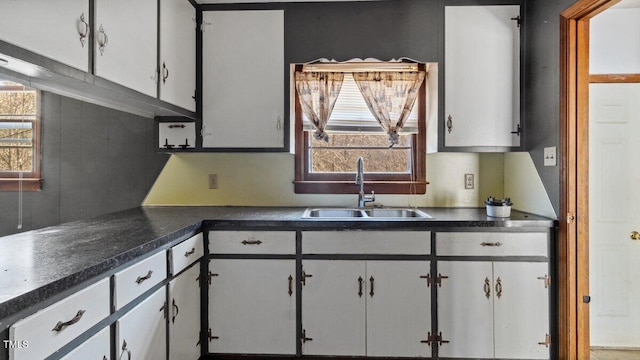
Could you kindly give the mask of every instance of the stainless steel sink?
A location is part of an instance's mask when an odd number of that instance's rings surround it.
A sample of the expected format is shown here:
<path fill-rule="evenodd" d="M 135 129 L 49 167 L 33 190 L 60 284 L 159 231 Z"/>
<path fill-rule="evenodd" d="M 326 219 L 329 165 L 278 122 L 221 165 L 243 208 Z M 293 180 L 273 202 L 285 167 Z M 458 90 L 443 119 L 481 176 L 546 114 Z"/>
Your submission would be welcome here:
<path fill-rule="evenodd" d="M 362 220 L 407 219 L 427 219 L 432 217 L 426 213 L 420 210 L 411 208 L 374 208 L 368 209 L 346 208 L 307 208 L 302 217 L 308 219 L 355 219 Z"/>
<path fill-rule="evenodd" d="M 366 216 L 363 212 L 358 209 L 328 208 L 319 208 L 317 209 L 307 209 L 302 217 L 307 218 L 361 218 Z"/>
<path fill-rule="evenodd" d="M 364 210 L 367 216 L 375 218 L 433 218 L 425 213 L 417 209 L 401 208 L 380 208 L 376 209 L 372 209 Z"/>

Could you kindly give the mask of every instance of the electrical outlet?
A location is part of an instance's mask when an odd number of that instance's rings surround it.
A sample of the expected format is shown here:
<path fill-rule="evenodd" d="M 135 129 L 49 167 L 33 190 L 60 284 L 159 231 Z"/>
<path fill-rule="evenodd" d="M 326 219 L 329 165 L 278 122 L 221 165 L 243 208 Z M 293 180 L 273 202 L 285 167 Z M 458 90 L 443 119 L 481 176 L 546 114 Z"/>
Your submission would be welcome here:
<path fill-rule="evenodd" d="M 545 148 L 544 149 L 544 166 L 556 166 L 557 164 L 556 151 L 556 147 L 547 147 Z"/>
<path fill-rule="evenodd" d="M 464 180 L 465 182 L 465 189 L 474 189 L 474 174 L 465 174 Z"/>
<path fill-rule="evenodd" d="M 217 189 L 218 187 L 218 181 L 217 174 L 209 174 L 209 189 Z"/>

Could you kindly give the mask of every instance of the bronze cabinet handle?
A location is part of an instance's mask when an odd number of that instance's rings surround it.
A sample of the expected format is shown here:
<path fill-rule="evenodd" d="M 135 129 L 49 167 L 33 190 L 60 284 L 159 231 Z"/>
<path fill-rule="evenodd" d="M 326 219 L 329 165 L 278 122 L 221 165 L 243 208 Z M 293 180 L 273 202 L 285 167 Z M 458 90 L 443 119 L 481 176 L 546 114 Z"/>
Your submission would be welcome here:
<path fill-rule="evenodd" d="M 291 297 L 293 293 L 293 279 L 292 275 L 289 275 L 288 280 L 288 295 Z"/>
<path fill-rule="evenodd" d="M 630 234 L 630 238 L 633 240 L 640 240 L 640 232 L 636 231 L 632 231 Z"/>
<path fill-rule="evenodd" d="M 370 291 L 369 293 L 372 298 L 374 295 L 374 282 L 375 280 L 372 275 L 369 280 L 370 282 Z"/>
<path fill-rule="evenodd" d="M 172 299 L 173 314 L 172 319 L 172 323 L 175 323 L 175 319 L 179 313 L 179 308 L 176 303 L 175 300 L 176 299 Z"/>
<path fill-rule="evenodd" d="M 498 247 L 502 245 L 502 243 L 498 242 L 482 242 L 480 245 L 484 247 L 488 246 L 491 247 Z"/>
<path fill-rule="evenodd" d="M 259 245 L 263 242 L 260 240 L 243 240 L 241 243 L 244 245 Z"/>
<path fill-rule="evenodd" d="M 491 291 L 490 280 L 487 278 L 485 278 L 484 283 L 484 290 L 486 298 L 489 299 L 491 294 L 490 291 Z"/>
<path fill-rule="evenodd" d="M 64 322 L 60 321 L 56 324 L 52 330 L 58 332 L 62 331 L 65 327 L 72 325 L 80 321 L 80 320 L 85 312 L 85 310 L 79 310 L 76 314 L 71 320 Z"/>
<path fill-rule="evenodd" d="M 496 281 L 495 289 L 497 298 L 500 299 L 502 294 L 502 281 L 500 277 L 498 277 Z"/>
<path fill-rule="evenodd" d="M 83 29 L 80 29 L 80 26 L 78 26 L 78 31 L 79 37 L 82 47 L 84 47 L 86 39 L 90 32 L 90 27 L 88 23 L 85 19 L 85 15 L 83 11 L 79 19 L 81 24 L 82 24 Z"/>
<path fill-rule="evenodd" d="M 364 281 L 362 277 L 360 276 L 358 279 L 359 285 L 358 297 L 362 297 L 363 293 L 363 283 Z"/>
<path fill-rule="evenodd" d="M 122 351 L 121 355 L 120 355 L 119 359 L 122 360 L 124 354 L 127 353 L 127 359 L 130 360 L 131 358 L 131 352 L 128 348 L 127 350 L 127 345 L 126 340 L 123 340 Z"/>
<path fill-rule="evenodd" d="M 163 84 L 165 84 L 167 79 L 168 79 L 169 75 L 169 71 L 167 67 L 165 62 L 163 62 L 162 67 L 162 80 Z"/>
<path fill-rule="evenodd" d="M 193 248 L 189 251 L 185 252 L 184 256 L 187 257 L 195 253 L 195 247 L 191 247 Z"/>
<path fill-rule="evenodd" d="M 151 270 L 149 270 L 147 274 L 143 277 L 139 276 L 136 280 L 135 282 L 138 284 L 140 284 L 146 280 L 150 279 L 152 275 L 153 271 Z"/>

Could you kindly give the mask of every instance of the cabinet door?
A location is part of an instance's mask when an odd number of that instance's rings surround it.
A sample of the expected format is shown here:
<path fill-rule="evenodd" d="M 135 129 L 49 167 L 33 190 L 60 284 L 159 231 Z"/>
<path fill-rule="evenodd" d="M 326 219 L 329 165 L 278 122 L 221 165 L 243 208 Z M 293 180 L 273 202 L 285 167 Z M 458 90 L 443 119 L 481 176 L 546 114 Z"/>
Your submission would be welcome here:
<path fill-rule="evenodd" d="M 307 341 L 303 339 L 302 352 L 306 355 L 327 355 L 360 356 L 366 355 L 365 330 L 367 287 L 364 261 L 318 260 L 304 260 L 303 265 L 304 286 L 302 288 L 302 325 Z"/>
<path fill-rule="evenodd" d="M 494 290 L 498 291 L 501 287 L 501 294 L 496 293 L 494 300 L 495 352 L 495 358 L 526 359 L 548 359 L 550 355 L 548 345 L 544 344 L 545 338 L 549 333 L 549 291 L 545 280 L 548 273 L 548 263 L 519 263 L 513 262 L 505 263 L 495 262 L 494 267 Z"/>
<path fill-rule="evenodd" d="M 505 147 L 518 146 L 520 137 L 510 132 L 516 131 L 520 115 L 519 91 L 520 63 L 519 28 L 516 21 L 510 19 L 519 17 L 519 6 L 445 6 L 445 80 L 444 146 L 498 146 Z"/>
<path fill-rule="evenodd" d="M 271 354 L 296 354 L 296 329 L 295 260 L 222 259 L 210 260 L 211 283 L 209 287 L 209 326 L 215 338 L 209 344 L 209 352 L 216 353 Z"/>
<path fill-rule="evenodd" d="M 169 284 L 169 360 L 187 360 L 191 359 L 195 360 L 200 358 L 201 349 L 199 343 L 200 330 L 201 326 L 200 315 L 200 284 L 199 282 L 200 270 L 199 262 L 174 279 Z"/>
<path fill-rule="evenodd" d="M 135 1 L 123 0 L 95 0 L 94 36 L 95 40 L 95 75 L 114 82 L 153 97 L 157 97 L 157 0 L 139 0 Z"/>
<path fill-rule="evenodd" d="M 443 343 L 439 348 L 439 356 L 444 357 L 479 358 L 493 358 L 493 297 L 492 262 L 474 262 L 440 261 L 437 264 L 437 273 L 449 277 L 442 280 L 442 286 L 437 288 L 438 296 L 438 333 L 442 332 L 443 341 L 448 339 L 449 343 Z"/>
<path fill-rule="evenodd" d="M 188 0 L 174 0 L 170 1 L 160 1 L 160 65 L 161 74 L 159 99 L 195 112 L 196 105 L 195 98 L 195 73 L 196 63 L 195 58 L 196 48 L 195 44 L 196 38 L 196 24 L 195 20 L 196 14 L 195 9 Z"/>
<path fill-rule="evenodd" d="M 116 351 L 118 358 L 126 359 L 147 360 L 166 359 L 166 324 L 165 313 L 166 295 L 165 288 L 162 287 L 123 316 L 116 323 Z"/>
<path fill-rule="evenodd" d="M 81 34 L 88 35 L 89 7 L 89 0 L 60 0 L 52 1 L 30 0 L 22 0 L 20 1 L 2 1 L 0 16 L 0 39 L 39 54 L 84 71 L 88 71 L 89 48 L 86 35 L 81 43 Z M 84 18 L 85 24 L 80 18 Z"/>
<path fill-rule="evenodd" d="M 62 360 L 107 360 L 111 359 L 110 330 L 108 326 L 81 344 L 61 359 Z"/>
<path fill-rule="evenodd" d="M 428 286 L 426 275 L 430 273 L 429 261 L 367 261 L 366 266 L 368 290 L 366 294 L 367 356 L 420 357 L 431 357 L 431 348 L 420 340 L 426 340 L 431 329 L 431 290 Z"/>
<path fill-rule="evenodd" d="M 284 108 L 284 14 L 280 9 L 267 11 L 204 11 L 203 20 L 205 26 L 203 36 L 203 148 L 284 148 L 283 128 Z"/>

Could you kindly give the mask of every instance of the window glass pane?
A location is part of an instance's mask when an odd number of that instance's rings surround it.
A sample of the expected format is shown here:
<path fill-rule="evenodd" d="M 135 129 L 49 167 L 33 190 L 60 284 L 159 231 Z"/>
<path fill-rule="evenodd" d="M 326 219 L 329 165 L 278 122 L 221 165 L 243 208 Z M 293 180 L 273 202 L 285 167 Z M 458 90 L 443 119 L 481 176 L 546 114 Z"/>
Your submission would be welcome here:
<path fill-rule="evenodd" d="M 33 153 L 34 145 L 33 141 L 34 131 L 34 122 L 36 119 L 36 91 L 20 84 L 7 81 L 0 80 L 0 172 L 16 172 L 21 171 L 28 172 L 32 172 L 34 168 L 33 159 Z"/>
<path fill-rule="evenodd" d="M 388 148 L 388 138 L 386 134 L 382 135 L 338 134 L 332 133 L 328 143 L 316 140 L 310 134 L 310 152 L 311 158 L 310 171 L 314 173 L 355 173 L 357 157 L 362 156 L 364 161 L 364 171 L 368 173 L 401 173 L 405 174 L 411 172 L 411 136 L 401 136 L 401 143 L 392 148 Z"/>
<path fill-rule="evenodd" d="M 11 171 L 20 171 L 31 172 L 33 168 L 33 122 L 8 122 L 2 121 L 0 124 L 0 171 L 10 172 Z"/>

